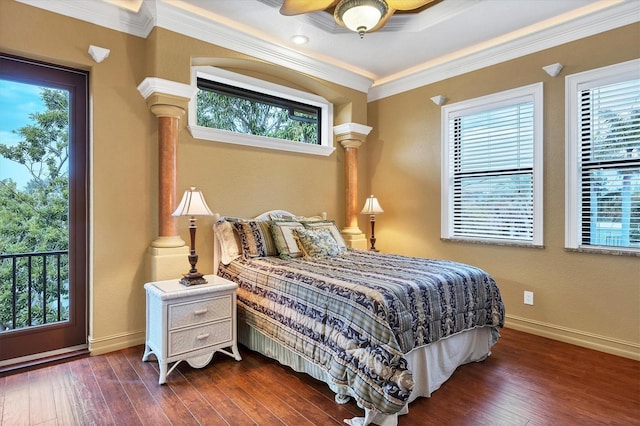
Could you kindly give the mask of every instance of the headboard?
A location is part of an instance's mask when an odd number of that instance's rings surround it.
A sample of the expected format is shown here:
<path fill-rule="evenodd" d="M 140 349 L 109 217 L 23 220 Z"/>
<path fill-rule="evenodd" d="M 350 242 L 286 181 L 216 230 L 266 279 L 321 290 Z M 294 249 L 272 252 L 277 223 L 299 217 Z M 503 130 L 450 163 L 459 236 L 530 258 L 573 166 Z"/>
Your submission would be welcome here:
<path fill-rule="evenodd" d="M 214 214 L 215 220 L 213 226 L 213 249 L 213 274 L 217 276 L 219 264 L 222 256 L 222 249 L 218 234 L 216 230 L 218 224 L 226 219 L 226 216 L 222 216 L 218 213 Z M 285 210 L 272 210 L 263 213 L 253 218 L 242 219 L 245 220 L 251 220 L 266 221 L 270 220 L 274 217 L 302 217 Z M 327 216 L 326 212 L 322 212 L 322 214 L 316 217 L 326 221 Z M 236 220 L 239 218 L 235 217 L 233 218 Z"/>

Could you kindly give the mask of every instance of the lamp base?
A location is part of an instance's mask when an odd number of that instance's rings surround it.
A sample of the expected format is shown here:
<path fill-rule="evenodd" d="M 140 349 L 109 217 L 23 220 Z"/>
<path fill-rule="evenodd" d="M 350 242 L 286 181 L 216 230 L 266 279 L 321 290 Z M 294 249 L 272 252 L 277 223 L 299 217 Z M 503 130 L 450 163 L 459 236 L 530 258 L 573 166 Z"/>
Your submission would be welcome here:
<path fill-rule="evenodd" d="M 180 279 L 179 283 L 185 286 L 190 286 L 194 285 L 205 284 L 207 283 L 206 279 L 203 278 L 203 274 L 198 272 L 194 272 L 196 273 L 192 273 L 184 274 L 182 279 Z"/>

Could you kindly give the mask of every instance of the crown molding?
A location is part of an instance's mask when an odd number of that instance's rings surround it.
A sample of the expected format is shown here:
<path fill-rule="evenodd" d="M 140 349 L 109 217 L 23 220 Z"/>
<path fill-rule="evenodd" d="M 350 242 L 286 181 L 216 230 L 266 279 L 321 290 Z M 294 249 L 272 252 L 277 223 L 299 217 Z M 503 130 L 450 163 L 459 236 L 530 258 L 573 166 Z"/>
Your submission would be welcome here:
<path fill-rule="evenodd" d="M 400 31 L 409 32 L 417 32 L 438 24 L 474 6 L 484 0 L 459 0 L 440 3 L 437 8 L 430 8 L 426 11 L 416 14 L 403 14 L 397 13 L 391 16 L 384 26 L 376 32 L 396 32 Z M 332 34 L 345 33 L 352 33 L 352 31 L 338 24 L 334 18 L 332 13 L 325 11 L 315 11 L 317 12 L 306 13 L 305 18 L 310 24 L 324 31 Z M 257 0 L 262 3 L 279 9 L 282 4 L 282 0 Z"/>
<path fill-rule="evenodd" d="M 634 1 L 624 1 L 619 4 L 602 10 L 596 13 L 580 17 L 568 22 L 503 43 L 497 43 L 491 47 L 478 49 L 472 53 L 467 50 L 459 52 L 446 59 L 441 58 L 424 64 L 412 73 L 405 76 L 390 76 L 374 83 L 368 93 L 368 102 L 377 100 L 456 76 L 540 51 L 640 21 L 639 5 Z"/>
<path fill-rule="evenodd" d="M 355 72 L 314 58 L 265 39 L 241 32 L 223 24 L 184 10 L 163 1 L 158 1 L 156 5 L 157 9 L 157 26 L 189 36 L 204 41 L 278 65 L 319 78 L 343 85 L 362 92 L 367 93 L 374 80 L 364 75 L 365 71 Z"/>
<path fill-rule="evenodd" d="M 333 130 L 335 135 L 337 136 L 352 133 L 356 133 L 361 134 L 367 136 L 372 129 L 372 127 L 365 125 L 357 123 L 344 123 L 339 125 L 334 126 Z"/>
<path fill-rule="evenodd" d="M 417 14 L 394 14 L 379 32 L 396 32 L 400 31 L 407 32 L 418 32 L 436 25 L 451 18 L 456 15 L 465 11 L 473 7 L 483 0 L 465 0 L 463 1 L 445 1 L 432 8 Z"/>
<path fill-rule="evenodd" d="M 146 77 L 138 86 L 137 88 L 140 94 L 146 99 L 154 93 L 159 93 L 188 99 L 192 99 L 195 95 L 197 88 L 191 85 L 172 81 L 155 77 Z"/>
<path fill-rule="evenodd" d="M 123 9 L 114 4 L 105 2 L 69 0 L 44 1 L 40 0 L 15 0 L 18 2 L 66 16 L 136 36 L 146 38 L 152 30 L 155 24 L 155 15 L 153 2 L 143 2 L 142 6 L 138 13 Z"/>
<path fill-rule="evenodd" d="M 342 63 L 320 60 L 281 45 L 274 41 L 241 32 L 222 23 L 193 13 L 176 6 L 165 0 L 145 0 L 137 14 L 111 3 L 102 1 L 59 0 L 52 1 L 34 0 L 14 0 L 21 3 L 144 38 L 157 26 L 198 39 L 317 78 L 333 82 L 368 94 L 368 101 L 373 101 L 462 74 L 523 56 L 532 53 L 640 21 L 640 15 L 637 0 L 627 0 L 561 24 L 506 41 L 498 40 L 430 61 L 399 74 L 391 75 L 375 81 L 373 75 L 365 71 Z M 309 13 L 309 19 L 314 19 L 314 23 L 330 32 L 346 31 L 335 23 L 328 13 Z M 404 17 L 398 16 L 388 22 L 389 30 L 417 30 L 428 21 L 405 26 Z M 453 1 L 450 7 L 442 12 L 436 22 L 460 11 L 463 6 Z M 259 0 L 271 4 L 277 0 Z M 474 4 L 481 0 L 468 0 Z"/>

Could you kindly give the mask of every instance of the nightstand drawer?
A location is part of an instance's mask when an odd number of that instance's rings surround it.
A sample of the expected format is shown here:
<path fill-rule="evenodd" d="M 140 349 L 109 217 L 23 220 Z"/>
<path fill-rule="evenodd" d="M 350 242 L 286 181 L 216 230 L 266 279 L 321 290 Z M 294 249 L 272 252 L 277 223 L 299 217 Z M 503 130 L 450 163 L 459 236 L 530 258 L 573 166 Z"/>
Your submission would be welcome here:
<path fill-rule="evenodd" d="M 232 295 L 230 294 L 224 296 L 203 300 L 178 304 L 169 305 L 169 330 L 191 325 L 199 324 L 207 322 L 231 317 L 233 305 Z"/>
<path fill-rule="evenodd" d="M 197 327 L 169 332 L 169 342 L 168 355 L 169 357 L 194 350 L 223 343 L 229 341 L 233 341 L 231 319 L 218 322 Z"/>

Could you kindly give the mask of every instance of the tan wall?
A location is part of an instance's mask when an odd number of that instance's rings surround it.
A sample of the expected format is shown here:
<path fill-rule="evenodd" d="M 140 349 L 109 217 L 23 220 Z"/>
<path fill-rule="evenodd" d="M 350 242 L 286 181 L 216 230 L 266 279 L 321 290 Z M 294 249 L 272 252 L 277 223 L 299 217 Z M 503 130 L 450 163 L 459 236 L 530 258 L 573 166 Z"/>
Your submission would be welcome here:
<path fill-rule="evenodd" d="M 143 256 L 154 234 L 152 191 L 157 153 L 148 138 L 152 121 L 144 101 L 135 88 L 144 76 L 144 40 L 64 17 L 7 0 L 0 0 L 0 49 L 5 52 L 88 70 L 92 111 L 92 162 L 91 193 L 93 200 L 91 211 L 93 233 L 90 257 L 92 264 L 90 336 L 98 342 L 117 336 L 125 340 L 131 335 L 139 337 L 144 328 L 144 292 L 141 286 L 145 279 Z M 96 64 L 87 52 L 90 44 L 111 49 L 110 56 L 102 63 Z"/>
<path fill-rule="evenodd" d="M 564 75 L 638 57 L 639 26 L 635 25 L 549 50 L 371 103 L 367 111 L 365 94 L 271 67 L 244 67 L 244 71 L 299 88 L 309 88 L 335 102 L 335 124 L 354 122 L 375 127 L 360 151 L 359 206 L 372 190 L 386 211 L 378 220 L 376 245 L 384 251 L 459 260 L 481 266 L 493 274 L 502 288 L 511 325 L 620 352 L 638 352 L 640 322 L 639 258 L 564 252 L 563 247 L 564 223 Z M 92 108 L 92 223 L 91 338 L 99 352 L 139 343 L 144 335 L 144 283 L 149 275 L 144 257 L 151 241 L 157 236 L 157 122 L 135 87 L 146 77 L 158 77 L 188 83 L 190 61 L 195 57 L 249 59 L 236 53 L 163 30 L 154 30 L 146 40 L 67 18 L 8 0 L 0 0 L 0 51 L 90 70 Z M 527 249 L 440 242 L 439 236 L 440 216 L 440 111 L 428 98 L 441 93 L 454 102 L 539 81 L 545 81 L 545 249 Z M 202 189 L 213 211 L 249 217 L 268 209 L 285 208 L 305 215 L 326 211 L 342 225 L 344 221 L 344 183 L 342 147 L 328 158 L 271 151 L 193 139 L 184 126 L 179 134 L 178 192 L 193 184 Z M 210 219 L 199 220 L 198 237 L 199 271 L 211 271 Z M 111 55 L 99 65 L 86 54 L 90 44 L 111 49 Z M 557 79 L 549 78 L 540 68 L 559 61 L 566 67 Z M 535 291 L 535 306 L 522 305 L 522 290 Z M 187 242 L 186 221 L 180 219 L 181 237 Z M 360 229 L 368 231 L 367 218 L 360 218 Z"/>
<path fill-rule="evenodd" d="M 90 326 L 91 348 L 97 353 L 141 343 L 144 338 L 145 314 L 145 296 L 143 286 L 150 276 L 145 253 L 158 233 L 158 159 L 156 118 L 149 110 L 137 87 L 145 77 L 158 77 L 189 84 L 191 57 L 243 59 L 245 66 L 251 58 L 161 29 L 155 29 L 147 39 L 131 36 L 8 0 L 0 0 L 0 51 L 89 70 L 92 113 L 92 226 L 90 304 Z M 181 123 L 178 152 L 178 200 L 187 186 L 194 185 L 201 189 L 213 211 L 237 216 L 252 216 L 271 209 L 287 209 L 300 214 L 315 214 L 325 211 L 342 226 L 344 222 L 344 196 L 343 149 L 338 146 L 332 155 L 325 157 L 259 149 L 193 139 L 184 126 L 186 119 Z M 335 124 L 352 121 L 366 125 L 366 94 L 292 73 L 279 67 L 263 67 L 245 70 L 248 75 L 259 73 L 278 83 L 311 90 L 337 103 Z M 206 274 L 212 271 L 212 221 L 206 218 L 198 221 L 197 248 L 199 256 L 198 269 Z M 110 56 L 103 62 L 97 65 L 87 53 L 90 44 L 110 49 Z M 187 221 L 180 217 L 179 226 L 182 239 L 188 241 Z M 185 255 L 185 272 L 190 268 Z M 360 162 L 364 170 L 366 164 L 361 156 Z"/>
<path fill-rule="evenodd" d="M 371 189 L 386 212 L 378 217 L 376 229 L 377 247 L 382 251 L 455 260 L 477 265 L 489 271 L 499 283 L 505 302 L 509 326 L 640 359 L 640 258 L 636 257 L 568 252 L 564 251 L 564 131 L 564 76 L 640 57 L 640 25 L 636 24 L 446 80 L 377 101 L 369 104 L 369 124 L 375 128 L 369 137 L 367 158 Z M 544 250 L 440 241 L 441 114 L 440 109 L 429 98 L 442 94 L 452 103 L 534 83 L 544 81 Z M 558 61 L 565 66 L 558 78 L 550 78 L 541 68 Z M 523 290 L 534 291 L 535 306 L 523 305 Z"/>
<path fill-rule="evenodd" d="M 334 153 L 327 157 L 256 148 L 194 139 L 184 125 L 179 136 L 178 159 L 178 193 L 193 185 L 202 190 L 212 211 L 228 215 L 251 217 L 267 210 L 283 209 L 302 214 L 318 214 L 324 211 L 342 227 L 344 223 L 344 149 L 338 145 Z M 190 84 L 192 63 L 198 65 L 212 65 L 320 95 L 334 103 L 334 125 L 353 121 L 366 125 L 366 94 L 296 73 L 284 68 L 264 63 L 228 50 L 157 27 L 152 37 L 163 49 L 158 49 L 156 67 L 152 72 L 153 76 Z M 203 218 L 198 221 L 197 250 L 200 257 L 198 269 L 204 272 L 212 270 L 212 245 L 206 243 L 212 240 L 212 219 Z M 183 240 L 188 241 L 187 218 L 181 218 L 180 231 Z M 363 170 L 367 166 L 362 155 L 359 159 Z M 363 178 L 360 183 L 363 188 L 366 182 Z M 363 201 L 365 196 L 361 189 L 360 194 Z"/>

